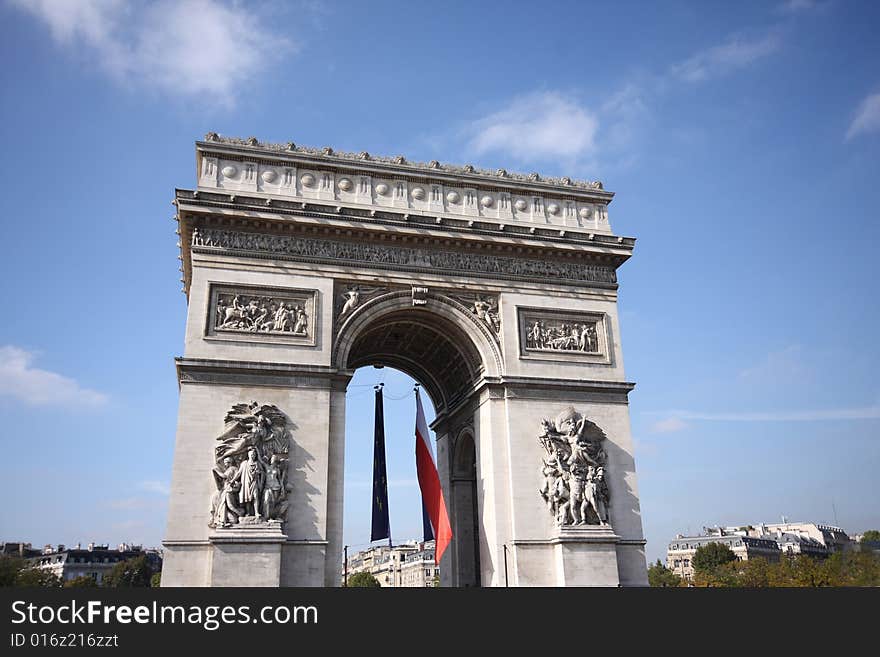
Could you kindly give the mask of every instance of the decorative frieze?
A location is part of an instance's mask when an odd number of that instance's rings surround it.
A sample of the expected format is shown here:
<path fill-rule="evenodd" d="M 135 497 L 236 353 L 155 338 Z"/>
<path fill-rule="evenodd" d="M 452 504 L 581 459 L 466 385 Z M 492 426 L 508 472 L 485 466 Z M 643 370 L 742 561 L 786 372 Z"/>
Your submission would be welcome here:
<path fill-rule="evenodd" d="M 315 345 L 315 305 L 316 291 L 279 288 L 258 288 L 212 284 L 210 288 L 208 320 L 205 337 L 224 337 L 250 340 L 272 338 Z"/>
<path fill-rule="evenodd" d="M 254 254 L 262 256 L 311 262 L 350 262 L 388 269 L 454 273 L 559 283 L 617 285 L 616 272 L 612 267 L 554 260 L 543 260 L 461 252 L 297 237 L 291 236 L 232 231 L 209 228 L 193 230 L 192 249 L 196 252 L 222 251 Z"/>
<path fill-rule="evenodd" d="M 567 360 L 573 358 L 594 361 L 606 362 L 610 360 L 608 332 L 604 313 L 596 313 L 530 308 L 518 308 L 520 347 L 521 356 L 550 357 L 555 360 Z"/>

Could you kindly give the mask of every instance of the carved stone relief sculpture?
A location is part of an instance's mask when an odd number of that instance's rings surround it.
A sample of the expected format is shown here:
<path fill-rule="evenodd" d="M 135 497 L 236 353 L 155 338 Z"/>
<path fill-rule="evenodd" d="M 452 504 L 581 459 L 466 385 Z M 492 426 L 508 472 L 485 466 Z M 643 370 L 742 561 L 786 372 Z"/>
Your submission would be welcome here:
<path fill-rule="evenodd" d="M 606 437 L 602 429 L 569 406 L 553 420 L 542 419 L 542 432 L 538 439 L 546 454 L 540 467 L 541 485 L 539 491 L 549 510 L 560 527 L 591 525 L 609 525 L 609 494 L 605 478 L 606 454 L 602 445 Z"/>
<path fill-rule="evenodd" d="M 354 311 L 369 300 L 388 290 L 388 287 L 371 286 L 358 283 L 348 283 L 344 284 L 344 291 L 338 295 L 337 306 L 337 320 L 344 320 Z"/>
<path fill-rule="evenodd" d="M 288 291 L 265 289 L 232 288 L 212 285 L 211 308 L 208 323 L 208 334 L 215 336 L 225 334 L 252 334 L 304 339 L 314 342 L 314 293 L 310 292 Z"/>
<path fill-rule="evenodd" d="M 224 432 L 216 438 L 219 444 L 215 447 L 215 464 L 213 475 L 217 491 L 212 496 L 209 526 L 213 528 L 228 528 L 239 524 L 284 523 L 288 506 L 288 497 L 291 487 L 287 480 L 287 467 L 290 444 L 289 418 L 274 405 L 261 405 L 256 402 L 235 404 L 226 415 Z"/>
<path fill-rule="evenodd" d="M 470 312 L 474 315 L 489 328 L 492 333 L 496 338 L 500 335 L 501 329 L 501 323 L 498 308 L 499 304 L 497 295 L 488 294 L 484 295 L 450 295 L 450 297 L 469 308 Z"/>
<path fill-rule="evenodd" d="M 584 321 L 578 322 L 559 319 L 549 319 L 535 318 L 526 323 L 526 349 L 549 351 L 577 351 L 589 353 L 599 353 L 597 321 Z"/>

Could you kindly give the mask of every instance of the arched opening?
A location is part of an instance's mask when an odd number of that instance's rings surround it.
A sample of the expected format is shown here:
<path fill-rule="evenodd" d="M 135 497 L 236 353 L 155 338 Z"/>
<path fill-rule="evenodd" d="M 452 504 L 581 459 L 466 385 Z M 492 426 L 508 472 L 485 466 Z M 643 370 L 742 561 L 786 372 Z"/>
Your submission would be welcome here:
<path fill-rule="evenodd" d="M 461 435 L 460 423 L 473 424 L 473 409 L 468 403 L 486 372 L 497 372 L 498 351 L 490 336 L 466 311 L 436 302 L 429 308 L 413 307 L 410 297 L 394 293 L 361 306 L 343 320 L 334 349 L 338 369 L 354 373 L 346 397 L 346 473 L 345 506 L 348 518 L 359 517 L 358 532 L 367 538 L 355 537 L 343 523 L 345 545 L 363 545 L 369 537 L 372 474 L 360 467 L 349 485 L 352 452 L 358 452 L 358 462 L 372 468 L 372 393 L 372 385 L 383 380 L 387 385 L 384 391 L 389 491 L 393 543 L 422 537 L 421 497 L 416 478 L 414 448 L 415 404 L 411 383 L 420 382 L 424 392 L 422 399 L 427 420 L 438 442 L 432 440 L 455 539 L 441 561 L 442 582 L 460 586 L 478 586 L 480 581 L 479 551 L 480 523 L 477 465 L 478 443 L 473 431 Z M 395 507 L 404 498 L 405 519 L 398 518 Z M 400 454 L 405 454 L 402 469 Z"/>
<path fill-rule="evenodd" d="M 480 586 L 479 531 L 476 455 L 473 433 L 469 428 L 460 433 L 455 442 L 452 463 L 451 483 L 450 487 L 453 524 L 457 585 L 463 587 Z"/>

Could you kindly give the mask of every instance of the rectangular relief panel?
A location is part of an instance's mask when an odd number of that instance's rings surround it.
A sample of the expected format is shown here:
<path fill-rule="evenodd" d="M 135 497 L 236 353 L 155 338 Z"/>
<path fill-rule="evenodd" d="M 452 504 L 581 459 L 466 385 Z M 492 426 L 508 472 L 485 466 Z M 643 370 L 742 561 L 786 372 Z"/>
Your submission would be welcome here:
<path fill-rule="evenodd" d="M 566 362 L 583 361 L 603 365 L 612 365 L 610 326 L 606 313 L 597 312 L 569 311 L 550 309 L 517 307 L 518 329 L 521 358 L 560 361 Z"/>
<path fill-rule="evenodd" d="M 256 287 L 215 283 L 210 283 L 205 338 L 250 342 L 262 342 L 316 346 L 316 316 L 318 312 L 318 291 L 275 287 Z"/>

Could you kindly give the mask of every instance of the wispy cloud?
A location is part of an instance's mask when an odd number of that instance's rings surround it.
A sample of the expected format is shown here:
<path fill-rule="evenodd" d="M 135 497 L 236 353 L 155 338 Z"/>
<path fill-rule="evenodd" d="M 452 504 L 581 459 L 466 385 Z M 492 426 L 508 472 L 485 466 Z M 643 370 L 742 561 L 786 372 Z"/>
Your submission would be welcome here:
<path fill-rule="evenodd" d="M 99 407 L 106 403 L 108 398 L 104 393 L 82 387 L 73 379 L 51 371 L 37 368 L 31 364 L 36 354 L 14 346 L 8 345 L 0 348 L 0 396 L 8 396 L 34 406 Z"/>
<path fill-rule="evenodd" d="M 769 353 L 763 360 L 756 364 L 740 371 L 739 377 L 744 383 L 768 385 L 789 384 L 798 383 L 811 380 L 815 372 L 804 362 L 803 350 L 800 345 L 790 345 L 782 349 Z"/>
<path fill-rule="evenodd" d="M 880 131 L 880 92 L 869 95 L 862 100 L 848 129 L 846 135 L 846 140 L 849 140 L 859 135 Z"/>
<path fill-rule="evenodd" d="M 675 416 L 672 416 L 658 421 L 651 425 L 650 431 L 654 433 L 670 433 L 684 430 L 690 426 L 679 417 Z"/>
<path fill-rule="evenodd" d="M 558 91 L 542 91 L 514 98 L 504 107 L 472 123 L 468 130 L 470 134 L 469 148 L 479 155 L 492 152 L 501 152 L 511 155 L 519 161 L 539 160 L 559 157 L 574 159 L 592 155 L 596 146 L 595 142 L 598 120 L 595 113 Z"/>
<path fill-rule="evenodd" d="M 732 37 L 724 43 L 698 52 L 689 58 L 672 66 L 670 70 L 672 77 L 688 82 L 699 82 L 718 77 L 738 69 L 744 68 L 778 50 L 781 44 L 781 38 L 774 30 L 761 36 L 749 38 L 740 36 Z"/>
<path fill-rule="evenodd" d="M 88 53 L 92 62 L 118 82 L 127 86 L 144 86 L 175 95 L 206 95 L 227 105 L 232 105 L 238 92 L 249 79 L 269 69 L 269 65 L 296 48 L 292 40 L 264 24 L 252 6 L 215 0 L 163 0 L 152 3 L 131 3 L 114 0 L 11 0 L 12 5 L 35 16 L 47 25 L 55 42 L 72 51 Z"/>
<path fill-rule="evenodd" d="M 685 410 L 672 410 L 655 413 L 660 415 L 678 418 L 682 420 L 728 422 L 806 422 L 846 420 L 873 420 L 880 419 L 880 403 L 870 406 L 863 407 L 785 411 L 749 412 L 705 412 Z"/>
<path fill-rule="evenodd" d="M 628 80 L 603 102 L 593 105 L 583 102 L 577 93 L 555 89 L 537 91 L 511 98 L 487 114 L 468 123 L 463 130 L 466 150 L 475 155 L 502 154 L 520 165 L 534 166 L 549 162 L 575 172 L 596 168 L 600 164 L 628 165 L 634 159 L 638 139 L 652 120 L 651 106 L 660 96 L 671 93 L 680 85 L 703 81 L 743 69 L 778 50 L 782 42 L 779 30 L 772 29 L 755 36 L 732 36 L 722 43 L 698 52 L 661 72 Z"/>
<path fill-rule="evenodd" d="M 793 14 L 809 12 L 825 7 L 826 3 L 815 0 L 788 0 L 781 4 L 778 9 L 784 13 Z"/>
<path fill-rule="evenodd" d="M 170 487 L 167 482 L 158 480 L 147 480 L 139 483 L 138 488 L 144 491 L 154 493 L 165 496 L 169 495 L 170 491 Z"/>

